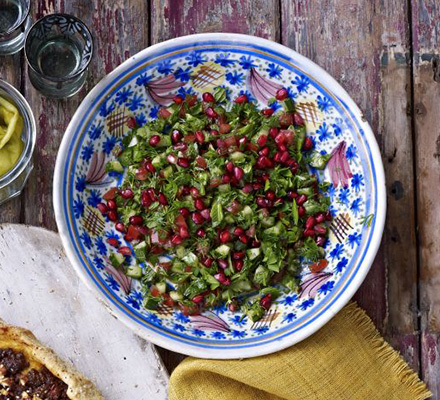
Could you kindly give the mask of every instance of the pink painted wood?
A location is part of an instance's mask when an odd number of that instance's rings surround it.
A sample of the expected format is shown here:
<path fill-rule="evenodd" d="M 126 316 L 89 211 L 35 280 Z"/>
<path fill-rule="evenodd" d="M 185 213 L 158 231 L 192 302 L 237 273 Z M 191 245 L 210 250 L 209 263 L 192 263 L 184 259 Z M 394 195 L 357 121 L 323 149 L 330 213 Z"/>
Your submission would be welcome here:
<path fill-rule="evenodd" d="M 87 84 L 78 96 L 64 102 L 42 98 L 28 82 L 23 56 L 17 55 L 0 62 L 0 77 L 11 82 L 25 94 L 37 115 L 38 143 L 35 159 L 36 168 L 23 195 L 0 208 L 0 222 L 21 222 L 56 229 L 52 208 L 52 173 L 58 148 L 63 132 L 80 101 L 99 79 L 128 57 L 152 43 L 187 34 L 218 31 L 248 33 L 283 43 L 312 59 L 331 73 L 357 102 L 377 135 L 386 169 L 389 212 L 383 244 L 372 270 L 356 297 L 391 343 L 400 350 L 405 358 L 427 381 L 435 396 L 440 396 L 439 340 L 440 334 L 439 284 L 437 269 L 440 249 L 435 240 L 439 237 L 440 215 L 437 190 L 440 175 L 438 165 L 440 149 L 437 123 L 440 103 L 439 32 L 437 28 L 440 0 L 421 0 L 417 2 L 394 0 L 330 0 L 323 2 L 307 0 L 117 0 L 110 2 L 102 0 L 41 0 L 33 2 L 33 19 L 52 12 L 69 12 L 81 18 L 92 28 L 97 49 Z M 183 358 L 179 355 L 163 350 L 162 355 L 170 371 Z"/>

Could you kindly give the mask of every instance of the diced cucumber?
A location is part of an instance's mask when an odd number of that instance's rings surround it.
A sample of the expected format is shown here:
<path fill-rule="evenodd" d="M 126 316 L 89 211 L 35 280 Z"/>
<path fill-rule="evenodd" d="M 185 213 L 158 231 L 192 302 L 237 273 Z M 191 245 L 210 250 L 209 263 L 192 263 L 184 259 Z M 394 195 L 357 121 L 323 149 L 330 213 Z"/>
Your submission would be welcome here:
<path fill-rule="evenodd" d="M 147 309 L 152 309 L 152 310 L 156 309 L 159 304 L 161 298 L 149 296 L 147 298 L 146 296 L 144 303 L 144 307 Z"/>
<path fill-rule="evenodd" d="M 160 168 L 164 162 L 164 157 L 161 156 L 163 155 L 158 155 L 152 159 L 152 165 L 156 168 Z"/>
<path fill-rule="evenodd" d="M 275 218 L 273 217 L 262 217 L 261 219 L 261 223 L 264 227 L 268 228 L 274 225 L 275 223 Z"/>
<path fill-rule="evenodd" d="M 224 192 L 228 192 L 232 189 L 231 188 L 230 184 L 222 184 L 218 186 L 218 187 L 219 192 L 226 193 Z"/>
<path fill-rule="evenodd" d="M 171 146 L 171 137 L 169 136 L 161 136 L 160 140 L 158 144 L 159 147 L 167 147 Z"/>
<path fill-rule="evenodd" d="M 111 263 L 115 268 L 119 268 L 124 262 L 125 261 L 125 257 L 122 254 L 118 253 L 111 253 L 109 257 Z"/>
<path fill-rule="evenodd" d="M 119 161 L 115 160 L 116 161 L 110 161 L 107 165 L 107 170 L 109 171 L 113 171 L 118 173 L 122 173 L 124 170 L 123 166 L 122 165 Z"/>
<path fill-rule="evenodd" d="M 166 291 L 166 283 L 164 282 L 159 282 L 155 285 L 158 290 L 161 294 L 164 294 Z"/>
<path fill-rule="evenodd" d="M 306 197 L 312 197 L 314 194 L 314 189 L 311 187 L 307 187 L 305 188 L 301 188 L 297 189 L 297 193 L 301 195 L 304 194 L 308 196 Z"/>
<path fill-rule="evenodd" d="M 141 242 L 138 244 L 133 248 L 135 256 L 138 261 L 142 262 L 146 260 L 146 251 L 147 245 L 145 241 L 143 242 Z"/>
<path fill-rule="evenodd" d="M 140 279 L 142 276 L 142 268 L 138 265 L 133 265 L 135 266 L 130 266 L 127 268 L 126 275 L 133 278 L 138 279 Z"/>
<path fill-rule="evenodd" d="M 251 207 L 247 205 L 246 205 L 241 212 L 242 215 L 245 216 L 249 216 L 253 214 L 253 211 Z"/>
<path fill-rule="evenodd" d="M 170 291 L 169 294 L 172 300 L 177 301 L 181 300 L 183 299 L 183 295 L 177 291 Z"/>
<path fill-rule="evenodd" d="M 194 253 L 190 252 L 186 255 L 186 256 L 182 258 L 183 261 L 190 265 L 193 265 L 197 263 L 198 262 L 198 258 L 197 257 Z"/>
<path fill-rule="evenodd" d="M 163 175 L 165 179 L 167 179 L 171 177 L 173 173 L 173 169 L 171 165 L 169 166 L 164 169 L 163 170 Z"/>
<path fill-rule="evenodd" d="M 233 161 L 237 162 L 241 161 L 245 159 L 245 154 L 241 152 L 237 151 L 235 151 L 230 155 L 230 159 Z"/>
<path fill-rule="evenodd" d="M 254 248 L 247 250 L 247 255 L 249 259 L 249 260 L 253 260 L 257 258 L 261 253 L 261 249 L 259 248 Z"/>
<path fill-rule="evenodd" d="M 215 249 L 216 254 L 217 254 L 222 258 L 224 258 L 228 256 L 230 252 L 231 248 L 225 244 L 224 244 L 222 245 L 221 245 Z"/>

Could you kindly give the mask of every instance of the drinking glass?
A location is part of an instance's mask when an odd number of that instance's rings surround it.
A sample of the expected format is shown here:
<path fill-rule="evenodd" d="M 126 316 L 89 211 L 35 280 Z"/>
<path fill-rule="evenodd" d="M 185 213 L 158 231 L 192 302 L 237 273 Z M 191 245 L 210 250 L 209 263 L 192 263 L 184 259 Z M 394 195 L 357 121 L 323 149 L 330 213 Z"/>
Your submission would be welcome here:
<path fill-rule="evenodd" d="M 0 56 L 15 54 L 23 48 L 25 40 L 26 32 L 29 28 L 31 24 L 31 19 L 29 15 L 30 7 L 30 0 L 0 0 Z"/>
<path fill-rule="evenodd" d="M 35 23 L 28 32 L 25 45 L 25 53 L 28 65 L 29 78 L 34 87 L 45 96 L 56 98 L 65 98 L 76 94 L 82 87 L 87 77 L 87 70 L 93 54 L 93 41 L 91 33 L 85 24 L 74 16 L 63 14 L 52 14 L 44 17 Z"/>

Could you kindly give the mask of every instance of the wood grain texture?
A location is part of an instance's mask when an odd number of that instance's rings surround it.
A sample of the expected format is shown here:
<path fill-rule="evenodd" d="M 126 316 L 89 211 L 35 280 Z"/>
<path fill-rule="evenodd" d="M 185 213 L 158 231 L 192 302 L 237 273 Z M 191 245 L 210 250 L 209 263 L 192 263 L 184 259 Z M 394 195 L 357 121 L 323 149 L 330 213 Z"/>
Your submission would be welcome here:
<path fill-rule="evenodd" d="M 37 6 L 31 11 L 35 20 L 51 12 L 64 12 L 72 14 L 80 18 L 91 28 L 95 45 L 95 52 L 91 65 L 87 82 L 80 94 L 66 100 L 54 100 L 43 97 L 34 89 L 27 78 L 25 85 L 25 93 L 36 115 L 38 134 L 37 144 L 35 154 L 35 174 L 26 187 L 25 196 L 25 222 L 37 226 L 43 226 L 52 230 L 56 230 L 52 204 L 52 189 L 53 173 L 58 149 L 66 127 L 81 101 L 99 80 L 130 56 L 144 48 L 148 45 L 148 9 L 146 1 L 132 0 L 117 0 L 109 2 L 102 0 L 91 1 L 87 0 L 46 0 L 38 2 Z"/>
<path fill-rule="evenodd" d="M 440 107 L 440 34 L 438 26 L 439 20 L 440 2 L 432 0 L 421 0 L 412 3 L 414 82 L 414 115 L 416 146 L 416 164 L 418 173 L 417 188 L 420 258 L 420 304 L 423 358 L 422 356 L 422 375 L 434 395 L 435 400 L 440 398 L 440 256 L 440 247 L 438 242 L 440 235 L 440 210 L 439 195 L 440 173 L 440 127 L 439 123 Z"/>
<path fill-rule="evenodd" d="M 0 317 L 8 323 L 31 330 L 44 344 L 54 349 L 59 356 L 70 362 L 86 376 L 93 381 L 107 400 L 140 399 L 150 399 L 165 400 L 167 396 L 166 389 L 168 377 L 152 344 L 142 339 L 112 316 L 90 290 L 81 281 L 68 260 L 57 234 L 40 228 L 8 224 L 0 226 L 0 281 L 9 283 L 0 287 Z"/>
<path fill-rule="evenodd" d="M 413 184 L 411 120 L 407 112 L 411 93 L 410 89 L 411 79 L 408 59 L 410 40 L 406 3 L 399 0 L 373 1 L 335 1 L 317 2 L 305 0 L 292 1 L 282 0 L 282 39 L 283 43 L 315 61 L 337 79 L 358 104 L 372 127 L 381 148 L 386 171 L 388 202 L 388 218 L 382 247 L 367 278 L 356 296 L 360 305 L 365 308 L 376 324 L 401 351 L 413 368 L 418 368 L 418 347 L 416 307 L 417 303 L 417 274 Z"/>
<path fill-rule="evenodd" d="M 21 71 L 22 61 L 21 53 L 16 54 L 16 55 L 4 57 L 0 57 L 0 79 L 4 80 L 19 90 L 20 90 L 22 81 Z M 21 198 L 19 197 L 8 202 L 2 206 L 0 206 L 0 222 L 13 222 L 17 223 L 20 222 Z"/>

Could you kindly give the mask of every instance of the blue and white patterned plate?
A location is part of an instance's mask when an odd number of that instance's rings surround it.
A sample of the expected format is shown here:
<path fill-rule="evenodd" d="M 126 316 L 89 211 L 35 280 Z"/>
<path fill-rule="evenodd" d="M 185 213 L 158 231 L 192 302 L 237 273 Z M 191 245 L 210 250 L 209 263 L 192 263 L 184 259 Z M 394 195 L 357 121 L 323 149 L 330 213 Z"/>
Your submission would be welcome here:
<path fill-rule="evenodd" d="M 258 356 L 285 348 L 309 336 L 335 315 L 350 299 L 366 276 L 379 246 L 384 224 L 386 207 L 384 171 L 378 147 L 373 134 L 358 108 L 338 83 L 314 63 L 284 46 L 252 36 L 217 33 L 187 36 L 153 46 L 135 55 L 102 80 L 84 100 L 72 120 L 63 139 L 56 166 L 54 188 L 55 212 L 59 230 L 68 255 L 79 275 L 107 304 L 115 315 L 140 335 L 159 345 L 178 352 L 200 357 L 219 358 L 238 358 Z M 259 322 L 254 323 L 221 307 L 198 316 L 186 316 L 177 310 L 162 308 L 154 312 L 143 309 L 139 284 L 114 269 L 108 261 L 110 250 L 106 240 L 113 237 L 123 242 L 122 237 L 96 208 L 104 193 L 122 177 L 106 175 L 104 168 L 106 163 L 115 158 L 121 138 L 127 133 L 126 117 L 134 116 L 140 126 L 156 116 L 158 109 L 169 104 L 177 93 L 201 93 L 220 85 L 226 87 L 231 99 L 243 92 L 263 106 L 279 87 L 287 87 L 307 125 L 307 130 L 319 151 L 333 155 L 321 177 L 333 182 L 330 191 L 334 219 L 326 249 L 330 263 L 324 271 L 315 275 L 303 269 L 301 291 L 282 296 Z"/>

